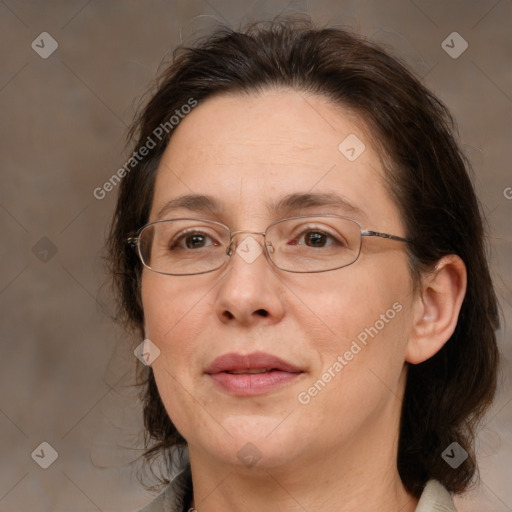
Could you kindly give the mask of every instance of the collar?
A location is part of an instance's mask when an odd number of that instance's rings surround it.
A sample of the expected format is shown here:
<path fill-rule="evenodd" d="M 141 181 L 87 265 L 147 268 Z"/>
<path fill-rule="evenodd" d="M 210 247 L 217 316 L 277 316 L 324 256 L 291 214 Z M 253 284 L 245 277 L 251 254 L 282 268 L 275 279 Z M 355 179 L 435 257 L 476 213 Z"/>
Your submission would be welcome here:
<path fill-rule="evenodd" d="M 416 512 L 457 512 L 451 496 L 444 486 L 438 481 L 433 479 L 428 481 L 423 491 L 416 509 Z"/>

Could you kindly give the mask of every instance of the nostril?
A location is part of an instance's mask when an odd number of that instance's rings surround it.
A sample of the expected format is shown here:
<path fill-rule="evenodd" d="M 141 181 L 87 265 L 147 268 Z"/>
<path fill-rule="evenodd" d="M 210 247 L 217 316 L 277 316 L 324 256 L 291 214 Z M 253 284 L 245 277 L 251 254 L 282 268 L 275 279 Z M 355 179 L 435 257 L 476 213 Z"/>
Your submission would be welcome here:
<path fill-rule="evenodd" d="M 267 317 L 268 316 L 268 312 L 267 311 L 263 309 L 260 309 L 256 311 L 256 313 L 264 317 Z"/>

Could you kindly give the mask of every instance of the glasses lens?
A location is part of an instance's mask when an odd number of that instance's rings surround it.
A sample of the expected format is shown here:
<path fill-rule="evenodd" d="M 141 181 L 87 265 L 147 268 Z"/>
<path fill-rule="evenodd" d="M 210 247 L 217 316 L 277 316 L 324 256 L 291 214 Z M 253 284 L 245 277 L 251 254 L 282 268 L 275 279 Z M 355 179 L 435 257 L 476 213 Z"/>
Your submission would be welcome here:
<path fill-rule="evenodd" d="M 352 220 L 333 216 L 315 216 L 313 217 L 303 217 L 281 221 L 271 226 L 267 232 L 267 243 L 272 245 L 273 250 L 268 252 L 276 265 L 283 270 L 298 272 L 318 272 L 337 269 L 349 265 L 357 260 L 361 246 L 361 235 L 360 226 Z"/>
<path fill-rule="evenodd" d="M 175 275 L 184 275 L 208 272 L 217 269 L 225 262 L 228 257 L 226 253 L 229 242 L 229 233 L 225 226 L 212 222 L 192 219 L 174 219 L 152 223 L 145 227 L 139 235 L 139 248 L 141 259 L 146 266 L 157 272 Z"/>

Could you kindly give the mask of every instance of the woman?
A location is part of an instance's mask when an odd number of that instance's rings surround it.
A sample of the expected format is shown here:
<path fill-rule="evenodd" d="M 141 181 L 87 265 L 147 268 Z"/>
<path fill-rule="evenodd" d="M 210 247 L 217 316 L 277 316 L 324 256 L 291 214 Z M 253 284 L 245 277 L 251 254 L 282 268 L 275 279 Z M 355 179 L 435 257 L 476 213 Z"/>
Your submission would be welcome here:
<path fill-rule="evenodd" d="M 123 317 L 145 341 L 138 349 L 144 365 L 144 417 L 148 435 L 146 458 L 163 455 L 170 473 L 178 453 L 185 462 L 183 470 L 144 511 L 356 511 L 411 511 L 455 510 L 450 493 L 463 493 L 475 475 L 474 428 L 495 394 L 497 355 L 495 332 L 498 326 L 497 305 L 485 255 L 481 213 L 446 108 L 401 65 L 374 45 L 339 29 L 317 29 L 307 21 L 282 20 L 248 27 L 242 31 L 220 30 L 193 48 L 181 48 L 131 130 L 138 140 L 122 181 L 110 239 L 110 254 Z"/>

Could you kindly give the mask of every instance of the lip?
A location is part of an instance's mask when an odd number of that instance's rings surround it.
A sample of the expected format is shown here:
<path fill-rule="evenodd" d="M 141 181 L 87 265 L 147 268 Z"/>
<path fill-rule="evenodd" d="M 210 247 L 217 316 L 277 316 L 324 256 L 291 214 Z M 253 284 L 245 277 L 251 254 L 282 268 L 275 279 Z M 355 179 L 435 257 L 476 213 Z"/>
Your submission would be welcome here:
<path fill-rule="evenodd" d="M 302 369 L 275 356 L 262 352 L 256 352 L 247 355 L 232 353 L 226 354 L 217 358 L 205 369 L 205 373 L 212 379 L 217 387 L 230 394 L 237 396 L 253 396 L 267 393 L 292 381 L 304 374 Z M 263 373 L 243 373 L 252 370 L 268 370 Z"/>

